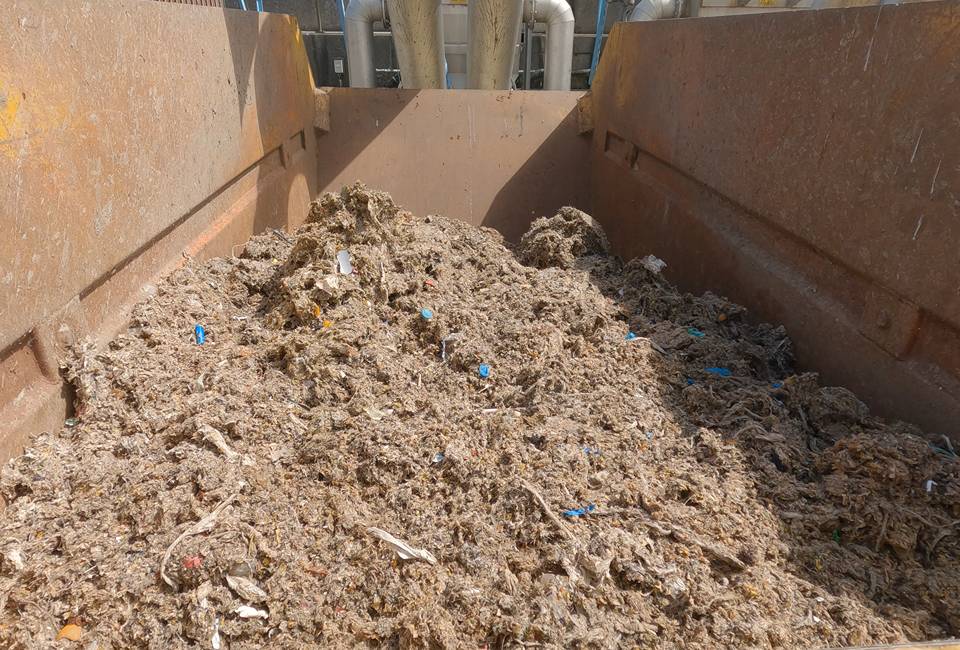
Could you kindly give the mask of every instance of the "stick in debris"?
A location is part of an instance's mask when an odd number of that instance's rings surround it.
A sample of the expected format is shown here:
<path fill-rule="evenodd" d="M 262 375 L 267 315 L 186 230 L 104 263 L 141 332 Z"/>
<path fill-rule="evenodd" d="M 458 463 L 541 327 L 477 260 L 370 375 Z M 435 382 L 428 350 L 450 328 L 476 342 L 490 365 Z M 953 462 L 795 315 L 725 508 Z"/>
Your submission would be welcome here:
<path fill-rule="evenodd" d="M 539 505 L 549 520 L 570 540 L 576 542 L 576 537 L 568 530 L 564 526 L 561 520 L 549 508 L 539 491 L 525 481 L 521 481 L 521 485 L 534 499 Z"/>
<path fill-rule="evenodd" d="M 215 446 L 228 460 L 233 461 L 239 459 L 243 465 L 251 466 L 253 463 L 250 459 L 242 456 L 228 445 L 223 434 L 212 426 L 204 424 L 197 428 L 203 439 Z"/>
<path fill-rule="evenodd" d="M 367 532 L 384 542 L 393 548 L 402 560 L 422 560 L 434 566 L 437 562 L 436 558 L 429 552 L 423 549 L 418 549 L 411 546 L 403 540 L 395 537 L 389 533 L 381 529 L 374 527 L 369 527 Z"/>
<path fill-rule="evenodd" d="M 198 431 L 202 435 L 203 439 L 209 442 L 225 455 L 228 460 L 233 460 L 240 455 L 230 447 L 225 440 L 225 438 L 221 432 L 211 426 L 205 424 L 198 427 Z"/>
<path fill-rule="evenodd" d="M 166 565 L 175 547 L 182 541 L 188 537 L 207 532 L 213 529 L 216 520 L 223 510 L 235 500 L 239 497 L 238 493 L 234 493 L 215 507 L 212 511 L 192 526 L 178 536 L 170 546 L 166 549 L 160 565 L 160 575 L 164 582 L 174 589 L 178 588 L 178 584 L 165 573 Z"/>
<path fill-rule="evenodd" d="M 641 523 L 648 528 L 662 535 L 670 535 L 680 543 L 698 546 L 708 558 L 721 562 L 737 570 L 743 571 L 747 566 L 744 562 L 718 545 L 712 543 L 702 539 L 690 531 L 678 526 L 665 526 L 658 522 L 641 517 Z"/>

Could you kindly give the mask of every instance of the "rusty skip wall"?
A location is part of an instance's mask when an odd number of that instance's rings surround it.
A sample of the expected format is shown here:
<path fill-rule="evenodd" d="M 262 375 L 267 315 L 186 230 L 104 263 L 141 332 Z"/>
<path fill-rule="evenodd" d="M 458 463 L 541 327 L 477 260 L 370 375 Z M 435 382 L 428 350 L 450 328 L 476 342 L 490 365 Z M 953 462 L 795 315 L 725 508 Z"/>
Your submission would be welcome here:
<path fill-rule="evenodd" d="M 103 343 L 122 327 L 131 304 L 148 296 L 153 282 L 190 256 L 230 254 L 234 246 L 269 227 L 296 227 L 305 217 L 309 200 L 319 192 L 361 179 L 394 192 L 400 202 L 417 213 L 439 212 L 518 235 L 525 223 L 566 203 L 588 204 L 587 178 L 580 166 L 589 152 L 589 139 L 577 135 L 573 112 L 578 93 L 423 92 L 334 90 L 315 95 L 297 22 L 288 16 L 136 0 L 111 0 L 68 6 L 53 0 L 16 0 L 0 20 L 8 37 L 0 42 L 0 152 L 7 164 L 0 166 L 0 222 L 9 236 L 0 242 L 0 461 L 8 458 L 32 433 L 62 426 L 72 398 L 60 379 L 58 365 L 69 344 L 90 336 Z"/>
<path fill-rule="evenodd" d="M 717 291 L 749 307 L 754 317 L 786 325 L 802 367 L 821 371 L 824 382 L 850 387 L 878 413 L 909 420 L 936 432 L 960 437 L 960 60 L 960 2 L 932 3 L 617 25 L 592 92 L 596 125 L 591 156 L 593 210 L 625 256 L 653 252 L 668 261 L 668 277 L 690 291 Z"/>
<path fill-rule="evenodd" d="M 316 148 L 312 81 L 296 22 L 288 16 L 136 0 L 63 3 L 57 0 L 16 0 L 6 3 L 0 21 L 0 222 L 4 231 L 0 251 L 0 460 L 10 456 L 31 433 L 61 425 L 71 403 L 57 370 L 66 345 L 90 335 L 101 342 L 122 326 L 129 303 L 147 296 L 151 282 L 190 255 L 224 254 L 255 231 L 297 224 L 316 191 Z"/>
<path fill-rule="evenodd" d="M 316 192 L 360 179 L 393 192 L 401 204 L 418 213 L 438 212 L 519 236 L 531 219 L 571 203 L 595 213 L 625 256 L 653 253 L 668 260 L 668 277 L 689 290 L 722 292 L 747 305 L 755 317 L 786 324 L 804 367 L 821 369 L 826 381 L 854 388 L 874 409 L 956 436 L 960 419 L 960 368 L 957 179 L 959 44 L 957 3 L 622 25 L 615 30 L 592 96 L 593 135 L 577 132 L 577 93 L 460 92 L 334 89 L 315 98 L 298 26 L 287 16 L 134 0 L 113 0 L 66 6 L 52 0 L 15 0 L 0 20 L 6 37 L 0 43 L 0 221 L 7 235 L 0 242 L 0 459 L 8 457 L 34 432 L 61 426 L 71 399 L 57 372 L 66 344 L 88 335 L 104 342 L 123 325 L 129 305 L 149 294 L 150 284 L 189 255 L 224 255 L 254 232 L 299 224 Z"/>

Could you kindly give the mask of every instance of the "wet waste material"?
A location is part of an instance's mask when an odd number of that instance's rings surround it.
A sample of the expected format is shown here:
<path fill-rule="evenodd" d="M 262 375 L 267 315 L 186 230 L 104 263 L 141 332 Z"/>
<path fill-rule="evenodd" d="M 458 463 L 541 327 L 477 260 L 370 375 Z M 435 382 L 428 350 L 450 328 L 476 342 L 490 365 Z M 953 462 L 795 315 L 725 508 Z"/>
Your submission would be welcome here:
<path fill-rule="evenodd" d="M 0 516 L 0 645 L 13 648 L 77 646 L 86 648 L 533 647 L 793 648 L 854 645 L 952 636 L 960 629 L 957 462 L 949 443 L 904 424 L 874 418 L 853 394 L 794 371 L 789 338 L 782 328 L 749 322 L 744 309 L 716 295 L 682 295 L 664 280 L 662 262 L 652 256 L 624 263 L 611 255 L 602 227 L 572 207 L 536 222 L 513 250 L 492 230 L 405 212 L 383 193 L 355 185 L 314 202 L 306 224 L 291 235 L 275 231 L 252 239 L 238 257 L 189 264 L 166 278 L 153 298 L 135 307 L 130 327 L 103 350 L 81 345 L 64 370 L 76 391 L 76 419 L 59 431 L 40 435 L 1 474 L 7 508 Z"/>

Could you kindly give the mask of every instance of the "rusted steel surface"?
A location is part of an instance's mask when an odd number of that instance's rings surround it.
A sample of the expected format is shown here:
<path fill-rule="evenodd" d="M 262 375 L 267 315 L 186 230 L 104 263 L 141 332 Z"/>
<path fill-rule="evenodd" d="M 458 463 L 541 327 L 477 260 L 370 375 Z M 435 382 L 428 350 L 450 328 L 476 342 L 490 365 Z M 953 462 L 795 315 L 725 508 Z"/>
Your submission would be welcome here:
<path fill-rule="evenodd" d="M 163 2 L 175 3 L 199 6 L 214 7 L 223 7 L 223 0 L 157 0 Z"/>
<path fill-rule="evenodd" d="M 931 641 L 924 643 L 896 643 L 892 645 L 876 645 L 859 647 L 854 650 L 960 650 L 960 642 L 956 641 Z"/>
<path fill-rule="evenodd" d="M 0 18 L 0 169 L 0 261 L 0 460 L 16 450 L 28 434 L 61 424 L 69 401 L 58 374 L 58 362 L 67 343 L 90 335 L 102 341 L 123 324 L 127 307 L 161 274 L 191 255 L 222 254 L 255 231 L 299 223 L 316 189 L 316 142 L 313 128 L 314 94 L 309 69 L 295 20 L 286 16 L 134 0 L 101 0 L 91 3 L 63 3 L 56 0 L 13 0 Z"/>
<path fill-rule="evenodd" d="M 577 92 L 444 91 L 335 88 L 329 90 L 329 133 L 320 136 L 319 187 L 330 190 L 357 180 L 389 191 L 402 205 L 418 214 L 439 214 L 498 229 L 511 239 L 517 239 L 532 219 L 553 212 L 564 205 L 588 205 L 588 177 L 583 166 L 589 153 L 589 138 L 577 135 Z"/>
<path fill-rule="evenodd" d="M 824 381 L 852 388 L 879 413 L 902 418 L 955 437 L 960 435 L 960 134 L 960 3 L 935 3 L 618 25 L 607 46 L 593 91 L 595 129 L 591 157 L 593 210 L 625 255 L 655 253 L 669 262 L 668 276 L 690 291 L 715 290 L 748 306 L 755 317 L 787 324 L 804 368 L 821 370 Z"/>

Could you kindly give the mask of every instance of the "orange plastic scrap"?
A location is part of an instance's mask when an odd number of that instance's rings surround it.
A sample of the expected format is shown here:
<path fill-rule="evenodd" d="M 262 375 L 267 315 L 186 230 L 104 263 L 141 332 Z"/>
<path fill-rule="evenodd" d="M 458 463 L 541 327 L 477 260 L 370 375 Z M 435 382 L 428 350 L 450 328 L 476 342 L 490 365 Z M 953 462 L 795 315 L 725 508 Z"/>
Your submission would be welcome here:
<path fill-rule="evenodd" d="M 56 638 L 57 640 L 66 639 L 72 641 L 79 641 L 82 634 L 82 629 L 80 626 L 71 623 L 62 627 Z"/>

